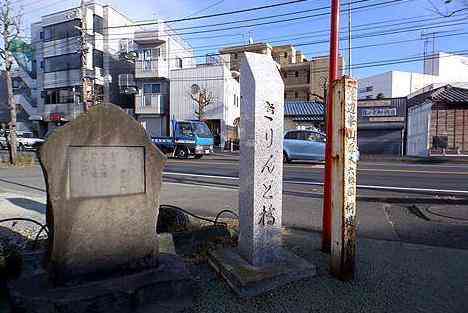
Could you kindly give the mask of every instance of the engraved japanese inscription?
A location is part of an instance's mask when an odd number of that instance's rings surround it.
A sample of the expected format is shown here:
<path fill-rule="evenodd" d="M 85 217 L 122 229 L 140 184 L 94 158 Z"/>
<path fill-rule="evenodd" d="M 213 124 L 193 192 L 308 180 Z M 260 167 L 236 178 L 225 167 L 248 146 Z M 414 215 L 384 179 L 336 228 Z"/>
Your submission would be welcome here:
<path fill-rule="evenodd" d="M 121 195 L 136 194 L 145 192 L 145 155 L 143 146 L 126 147 L 120 146 L 70 146 L 68 150 L 69 162 L 68 161 L 69 183 L 69 198 L 116 196 Z"/>

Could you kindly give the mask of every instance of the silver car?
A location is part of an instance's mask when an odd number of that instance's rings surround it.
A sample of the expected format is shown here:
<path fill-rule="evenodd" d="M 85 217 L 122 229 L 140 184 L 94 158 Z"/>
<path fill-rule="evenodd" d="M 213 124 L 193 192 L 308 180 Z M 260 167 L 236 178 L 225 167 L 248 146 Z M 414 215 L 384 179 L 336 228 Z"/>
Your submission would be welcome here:
<path fill-rule="evenodd" d="M 310 160 L 325 161 L 325 155 L 326 135 L 318 131 L 306 130 L 287 130 L 284 135 L 283 156 L 284 162 L 288 163 L 294 160 Z"/>

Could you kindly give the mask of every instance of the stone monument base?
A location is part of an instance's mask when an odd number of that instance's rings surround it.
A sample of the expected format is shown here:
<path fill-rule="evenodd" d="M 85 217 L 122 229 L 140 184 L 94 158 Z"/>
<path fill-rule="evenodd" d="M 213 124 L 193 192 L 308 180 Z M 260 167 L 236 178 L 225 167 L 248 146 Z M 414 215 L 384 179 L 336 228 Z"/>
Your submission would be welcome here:
<path fill-rule="evenodd" d="M 163 254 L 159 255 L 159 267 L 129 275 L 122 276 L 65 287 L 55 287 L 51 285 L 45 272 L 38 273 L 12 282 L 9 286 L 14 312 L 41 313 L 57 313 L 61 312 L 74 313 L 99 313 L 110 312 L 114 313 L 155 312 L 176 312 L 192 304 L 193 286 L 189 273 L 182 259 L 176 255 Z"/>
<path fill-rule="evenodd" d="M 236 248 L 225 248 L 209 252 L 209 263 L 217 272 L 221 274 L 226 281 L 237 294 L 242 297 L 251 297 L 256 296 L 288 283 L 302 279 L 312 277 L 316 275 L 316 267 L 305 260 L 282 248 L 280 249 L 276 263 L 257 267 L 250 264 L 244 259 L 240 255 Z"/>

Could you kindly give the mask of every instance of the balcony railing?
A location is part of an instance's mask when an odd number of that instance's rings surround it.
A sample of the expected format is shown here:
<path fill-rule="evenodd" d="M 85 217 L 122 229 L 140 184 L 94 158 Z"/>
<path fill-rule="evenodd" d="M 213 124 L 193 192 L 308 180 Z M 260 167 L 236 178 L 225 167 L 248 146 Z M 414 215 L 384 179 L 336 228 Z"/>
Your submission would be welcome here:
<path fill-rule="evenodd" d="M 165 96 L 160 94 L 146 94 L 142 97 L 138 97 L 136 102 L 135 109 L 135 114 L 163 114 L 165 111 L 164 105 L 165 101 Z"/>
<path fill-rule="evenodd" d="M 167 61 L 161 58 L 149 60 L 137 60 L 135 63 L 135 78 L 156 77 L 168 77 Z"/>

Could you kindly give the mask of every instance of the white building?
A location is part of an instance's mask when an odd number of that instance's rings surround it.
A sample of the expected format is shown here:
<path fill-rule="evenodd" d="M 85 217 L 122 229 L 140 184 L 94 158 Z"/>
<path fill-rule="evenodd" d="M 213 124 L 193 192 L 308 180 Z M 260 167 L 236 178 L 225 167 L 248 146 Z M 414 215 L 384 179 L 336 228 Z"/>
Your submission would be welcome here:
<path fill-rule="evenodd" d="M 169 135 L 170 130 L 169 103 L 169 81 L 170 71 L 174 69 L 189 68 L 194 66 L 193 50 L 188 43 L 163 22 L 158 22 L 154 27 L 147 29 L 143 29 L 135 32 L 133 39 L 121 42 L 123 48 L 129 52 L 132 51 L 137 55 L 134 65 L 134 77 L 126 80 L 126 84 L 121 82 L 121 89 L 125 90 L 129 88 L 135 92 L 135 114 L 137 119 L 151 136 L 162 136 Z"/>
<path fill-rule="evenodd" d="M 192 92 L 196 98 L 196 90 L 206 90 L 206 92 L 213 95 L 214 101 L 207 106 L 205 113 L 206 122 L 215 137 L 215 145 L 224 145 L 225 141 L 236 137 L 236 124 L 240 116 L 240 88 L 239 83 L 232 75 L 228 61 L 220 63 L 199 65 L 195 67 L 170 71 L 170 115 L 177 120 L 190 120 L 197 119 L 195 112 L 198 108 L 198 104 L 191 98 Z"/>
<path fill-rule="evenodd" d="M 18 65 L 14 73 L 16 91 L 15 100 L 28 114 L 30 119 L 35 121 L 35 128 L 38 133 L 43 134 L 48 130 L 73 119 L 84 110 L 80 100 L 81 92 L 81 22 L 82 14 L 80 6 L 67 10 L 43 16 L 40 21 L 31 25 L 31 39 L 30 48 L 30 53 L 13 53 Z M 86 24 L 86 75 L 92 83 L 95 96 L 95 102 L 109 101 L 124 107 L 129 101 L 119 93 L 118 78 L 119 74 L 132 71 L 133 66 L 128 62 L 124 62 L 119 59 L 119 38 L 128 37 L 132 29 L 124 26 L 133 24 L 131 20 L 108 5 L 102 5 L 94 3 L 88 3 L 85 8 Z"/>
<path fill-rule="evenodd" d="M 405 97 L 420 90 L 429 85 L 440 84 L 444 85 L 448 83 L 463 83 L 468 82 L 468 57 L 443 53 L 438 53 L 435 57 L 427 59 L 424 63 L 425 74 L 399 71 L 391 71 L 360 79 L 358 82 L 358 95 L 359 99 L 392 98 Z"/>

